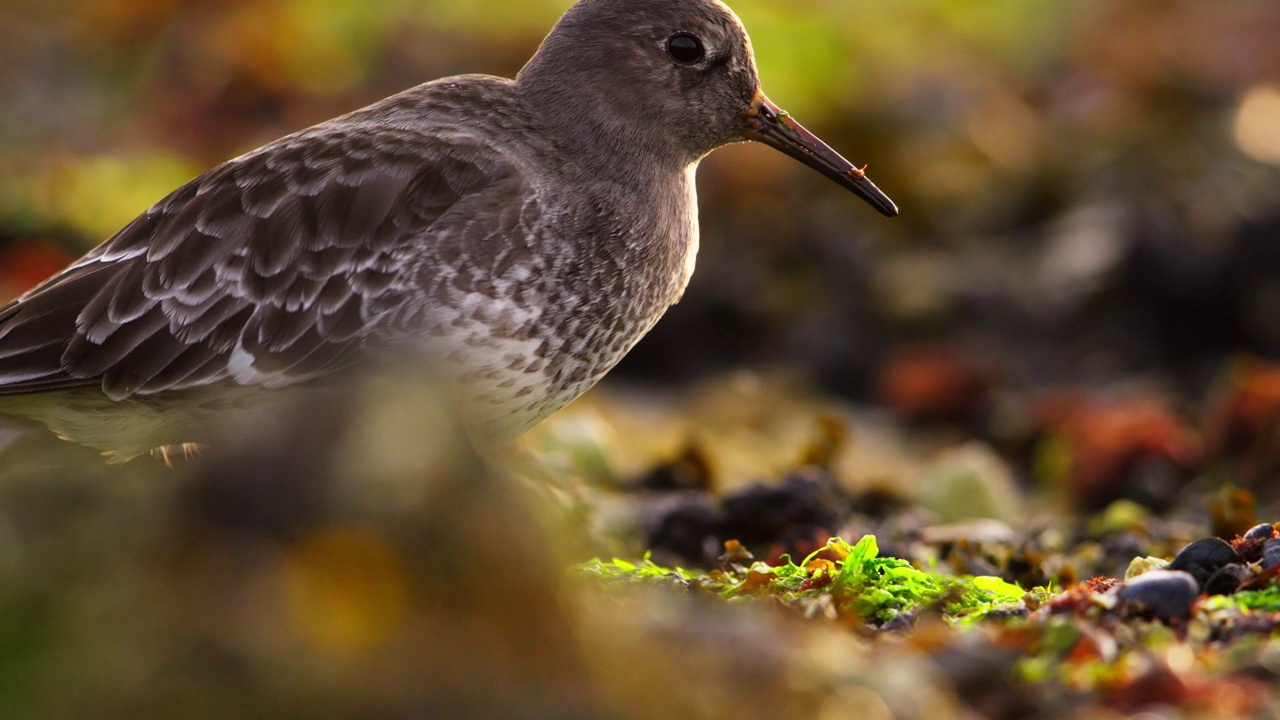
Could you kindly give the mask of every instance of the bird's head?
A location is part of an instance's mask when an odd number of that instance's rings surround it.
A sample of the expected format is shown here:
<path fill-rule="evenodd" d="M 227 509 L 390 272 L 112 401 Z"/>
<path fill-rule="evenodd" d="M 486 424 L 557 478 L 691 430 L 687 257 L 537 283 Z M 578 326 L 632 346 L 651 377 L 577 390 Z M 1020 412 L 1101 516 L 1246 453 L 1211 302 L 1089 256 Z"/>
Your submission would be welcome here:
<path fill-rule="evenodd" d="M 766 98 L 761 89 L 750 40 L 739 18 L 719 0 L 582 0 L 565 14 L 517 78 L 517 87 L 529 98 L 544 122 L 564 136 L 578 136 L 597 145 L 600 151 L 628 159 L 632 147 L 674 163 L 692 164 L 721 145 L 747 140 L 759 141 L 805 163 L 863 198 L 886 216 L 897 215 L 897 207 L 864 174 Z"/>

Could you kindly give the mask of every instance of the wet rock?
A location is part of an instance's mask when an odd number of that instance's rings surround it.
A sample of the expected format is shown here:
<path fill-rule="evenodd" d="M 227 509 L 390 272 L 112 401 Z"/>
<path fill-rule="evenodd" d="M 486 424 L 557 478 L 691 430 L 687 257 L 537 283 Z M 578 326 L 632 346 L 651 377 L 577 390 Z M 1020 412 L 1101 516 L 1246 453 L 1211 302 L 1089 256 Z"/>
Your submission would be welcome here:
<path fill-rule="evenodd" d="M 719 539 L 720 517 L 709 495 L 701 493 L 686 493 L 675 504 L 660 515 L 652 524 L 647 534 L 646 545 L 659 556 L 673 556 L 682 560 L 707 565 L 722 550 Z"/>
<path fill-rule="evenodd" d="M 1220 569 L 1228 565 L 1241 563 L 1241 559 L 1233 547 L 1216 536 L 1195 541 L 1183 548 L 1173 559 L 1167 567 L 1167 570 L 1184 571 L 1192 575 L 1200 586 L 1204 586 L 1208 579 Z"/>
<path fill-rule="evenodd" d="M 1215 571 L 1203 585 L 1203 591 L 1205 595 L 1231 595 L 1238 591 L 1242 585 L 1253 577 L 1253 573 L 1244 565 L 1236 564 L 1229 564 Z"/>
<path fill-rule="evenodd" d="M 819 544 L 839 530 L 843 521 L 849 514 L 849 502 L 829 475 L 813 467 L 795 472 L 776 484 L 757 483 L 746 486 L 726 496 L 718 502 L 707 493 L 686 492 L 648 523 L 647 546 L 659 553 L 704 567 L 714 567 L 726 541 L 733 540 L 760 550 L 775 547 L 784 552 L 803 557 L 816 537 Z"/>
<path fill-rule="evenodd" d="M 760 543 L 775 543 L 799 537 L 809 537 L 816 528 L 832 534 L 838 530 L 843 518 L 847 514 L 848 500 L 842 497 L 830 476 L 814 469 L 805 469 L 789 475 L 779 484 L 751 484 L 725 497 L 721 503 L 723 539 L 737 539 L 745 544 Z"/>
<path fill-rule="evenodd" d="M 1242 535 L 1242 539 L 1249 541 L 1264 541 L 1275 537 L 1275 530 L 1274 526 L 1268 523 L 1261 523 L 1249 529 Z"/>
<path fill-rule="evenodd" d="M 1200 586 L 1190 573 L 1176 570 L 1154 570 L 1124 583 L 1117 591 L 1116 597 L 1120 608 L 1129 614 L 1166 620 L 1189 619 L 1194 602 L 1200 592 Z"/>
<path fill-rule="evenodd" d="M 1273 539 L 1274 535 L 1273 527 L 1268 524 L 1260 524 L 1242 532 L 1238 538 L 1232 541 L 1232 545 L 1244 564 L 1254 564 L 1262 560 L 1265 543 Z"/>
<path fill-rule="evenodd" d="M 1269 570 L 1280 564 L 1280 538 L 1272 538 L 1263 543 L 1262 557 L 1260 563 L 1262 568 Z"/>

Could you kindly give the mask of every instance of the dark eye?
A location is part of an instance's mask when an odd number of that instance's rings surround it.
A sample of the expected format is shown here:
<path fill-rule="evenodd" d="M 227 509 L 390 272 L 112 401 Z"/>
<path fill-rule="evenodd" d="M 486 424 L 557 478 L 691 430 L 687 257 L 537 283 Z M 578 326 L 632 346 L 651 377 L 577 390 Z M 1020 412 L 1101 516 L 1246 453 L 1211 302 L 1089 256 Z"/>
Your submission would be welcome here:
<path fill-rule="evenodd" d="M 667 52 L 677 63 L 689 65 L 696 63 L 703 59 L 705 52 L 702 42 L 692 34 L 682 32 L 672 35 L 667 42 Z"/>

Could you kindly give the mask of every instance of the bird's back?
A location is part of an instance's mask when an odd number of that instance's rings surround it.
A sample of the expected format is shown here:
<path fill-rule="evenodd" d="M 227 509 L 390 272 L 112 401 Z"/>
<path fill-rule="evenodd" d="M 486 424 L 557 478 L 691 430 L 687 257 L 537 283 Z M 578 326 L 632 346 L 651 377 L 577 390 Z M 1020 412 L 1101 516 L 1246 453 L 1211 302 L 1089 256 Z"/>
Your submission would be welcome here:
<path fill-rule="evenodd" d="M 422 253 L 450 242 L 485 202 L 500 205 L 520 189 L 520 171 L 492 136 L 503 116 L 458 118 L 478 96 L 500 97 L 509 92 L 507 80 L 473 78 L 426 84 L 356 112 L 286 137 L 210 170 L 171 193 L 77 263 L 0 309 L 0 397 L 95 389 L 112 401 L 201 391 L 218 386 L 273 388 L 297 384 L 331 373 L 398 330 L 396 321 L 418 287 Z"/>
<path fill-rule="evenodd" d="M 692 219 L 691 179 L 680 177 L 654 201 L 680 206 L 677 219 L 615 208 L 616 192 L 590 193 L 559 180 L 554 148 L 522 109 L 509 80 L 473 76 L 430 82 L 348 115 L 293 134 L 210 170 L 180 187 L 78 262 L 0 310 L 0 410 L 33 415 L 66 436 L 90 435 L 83 426 L 115 422 L 104 409 L 151 417 L 142 426 L 173 424 L 173 434 L 187 433 L 191 422 L 165 420 L 167 404 L 198 408 L 211 393 L 287 387 L 324 379 L 372 350 L 409 342 L 441 361 L 490 435 L 509 436 L 527 428 L 589 387 L 625 353 L 680 293 L 667 266 L 687 265 Z M 627 271 L 638 262 L 653 272 Z"/>

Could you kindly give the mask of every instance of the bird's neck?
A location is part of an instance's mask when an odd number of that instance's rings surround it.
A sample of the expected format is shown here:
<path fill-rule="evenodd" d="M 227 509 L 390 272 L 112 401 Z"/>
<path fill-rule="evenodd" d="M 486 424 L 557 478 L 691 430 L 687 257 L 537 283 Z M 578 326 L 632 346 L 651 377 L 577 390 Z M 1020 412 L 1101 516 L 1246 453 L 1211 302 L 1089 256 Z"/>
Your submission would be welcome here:
<path fill-rule="evenodd" d="M 548 161 L 554 164 L 556 176 L 577 189 L 579 197 L 587 197 L 615 223 L 592 250 L 609 256 L 621 266 L 646 270 L 634 273 L 633 281 L 646 286 L 638 292 L 654 321 L 667 306 L 679 299 L 691 273 L 698 242 L 694 174 L 700 157 L 683 150 L 664 124 L 645 115 L 645 108 L 632 106 L 626 94 L 604 92 L 584 97 L 582 84 L 565 80 L 573 71 L 561 68 L 559 73 L 539 64 L 541 56 L 536 56 L 518 77 L 514 88 L 540 137 L 547 143 Z M 625 208 L 647 208 L 643 213 L 624 212 Z"/>
<path fill-rule="evenodd" d="M 669 185 L 673 177 L 685 174 L 698 158 L 680 150 L 673 144 L 666 129 L 644 117 L 642 109 L 611 102 L 608 94 L 584 98 L 579 87 L 566 83 L 543 82 L 542 75 L 522 76 L 515 89 L 522 97 L 533 122 L 554 147 L 557 161 L 563 163 L 560 172 L 594 184 L 608 183 L 637 190 L 649 187 Z"/>

